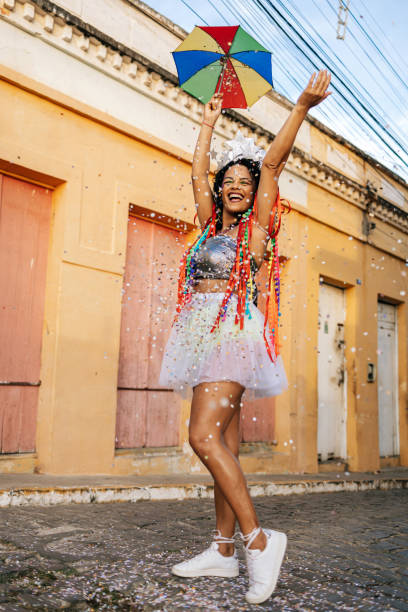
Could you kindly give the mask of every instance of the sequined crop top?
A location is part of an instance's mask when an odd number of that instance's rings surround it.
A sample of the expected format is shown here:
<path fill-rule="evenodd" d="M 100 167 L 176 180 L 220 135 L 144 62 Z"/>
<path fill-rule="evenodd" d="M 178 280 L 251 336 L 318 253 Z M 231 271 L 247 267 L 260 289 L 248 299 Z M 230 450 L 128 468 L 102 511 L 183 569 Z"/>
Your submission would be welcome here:
<path fill-rule="evenodd" d="M 208 238 L 195 254 L 191 261 L 195 280 L 208 279 L 229 279 L 232 271 L 236 256 L 237 241 L 229 235 L 223 234 L 218 235 Z M 251 258 L 251 269 L 254 277 L 258 269 L 255 261 Z M 257 298 L 256 286 L 254 282 L 254 301 L 256 304 Z"/>

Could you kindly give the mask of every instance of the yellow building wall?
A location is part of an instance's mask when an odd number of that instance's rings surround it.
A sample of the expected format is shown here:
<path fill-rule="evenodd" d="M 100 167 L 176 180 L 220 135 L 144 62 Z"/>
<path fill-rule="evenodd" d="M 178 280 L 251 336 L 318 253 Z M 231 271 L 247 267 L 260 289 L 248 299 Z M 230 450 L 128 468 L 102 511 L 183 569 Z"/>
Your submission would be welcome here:
<path fill-rule="evenodd" d="M 120 332 L 122 275 L 125 263 L 129 203 L 147 206 L 160 213 L 192 218 L 189 163 L 181 151 L 168 153 L 159 148 L 131 137 L 0 80 L 0 94 L 3 107 L 8 109 L 7 120 L 2 121 L 0 148 L 1 170 L 10 169 L 9 160 L 18 161 L 18 175 L 22 178 L 41 178 L 42 182 L 54 186 L 52 222 L 47 275 L 40 393 L 37 430 L 37 471 L 62 474 L 111 473 L 115 468 L 116 395 Z"/>
<path fill-rule="evenodd" d="M 125 453 L 115 453 L 116 394 L 120 331 L 122 276 L 125 264 L 128 212 L 131 203 L 192 223 L 194 214 L 190 182 L 190 160 L 188 154 L 53 92 L 26 80 L 23 88 L 14 85 L 11 77 L 0 81 L 0 96 L 8 117 L 2 119 L 0 142 L 0 169 L 53 187 L 53 212 L 48 265 L 42 356 L 41 386 L 38 415 L 36 472 L 75 474 L 184 471 L 201 469 L 186 447 L 188 406 L 183 403 L 181 441 L 186 453 L 139 462 Z M 374 470 L 379 468 L 376 384 L 365 384 L 367 361 L 376 361 L 377 301 L 379 293 L 399 303 L 400 432 L 401 462 L 408 464 L 406 394 L 407 350 L 407 311 L 401 289 L 407 286 L 405 271 L 406 244 L 398 242 L 398 229 L 392 239 L 381 233 L 381 221 L 370 239 L 379 246 L 370 245 L 362 234 L 363 210 L 310 182 L 307 211 L 293 203 L 294 209 L 284 220 L 280 241 L 280 253 L 288 259 L 282 279 L 282 313 L 281 327 L 282 353 L 291 389 L 277 399 L 276 420 L 277 451 L 269 461 L 243 458 L 244 468 L 255 471 L 317 472 L 317 334 L 319 278 L 345 286 L 347 307 L 346 333 L 348 457 L 350 470 Z M 313 153 L 326 161 L 327 141 L 315 130 L 312 141 Z M 385 257 L 384 270 L 373 273 L 371 263 Z M 357 173 L 363 173 L 365 165 L 356 159 Z"/>

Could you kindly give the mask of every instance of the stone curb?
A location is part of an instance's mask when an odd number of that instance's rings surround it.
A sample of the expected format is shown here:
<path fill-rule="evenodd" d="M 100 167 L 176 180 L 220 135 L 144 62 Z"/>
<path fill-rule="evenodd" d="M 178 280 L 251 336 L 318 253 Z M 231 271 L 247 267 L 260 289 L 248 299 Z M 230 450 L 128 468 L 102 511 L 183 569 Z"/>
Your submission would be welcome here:
<path fill-rule="evenodd" d="M 0 490 L 0 507 L 31 505 L 36 506 L 49 506 L 63 504 L 128 502 L 149 501 L 163 501 L 208 498 L 213 498 L 213 484 L 185 484 L 177 485 L 171 484 L 137 486 L 133 485 L 101 486 L 94 487 L 84 486 L 29 487 L 12 489 Z M 402 489 L 408 488 L 408 477 L 396 478 L 370 478 L 351 480 L 328 480 L 320 481 L 310 480 L 299 482 L 256 482 L 248 483 L 251 497 L 333 492 Z"/>

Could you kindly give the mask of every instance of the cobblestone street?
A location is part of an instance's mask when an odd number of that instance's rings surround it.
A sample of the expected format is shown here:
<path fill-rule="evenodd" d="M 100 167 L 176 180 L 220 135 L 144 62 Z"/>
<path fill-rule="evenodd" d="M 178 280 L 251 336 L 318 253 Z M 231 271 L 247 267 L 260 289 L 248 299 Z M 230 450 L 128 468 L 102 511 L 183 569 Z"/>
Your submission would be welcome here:
<path fill-rule="evenodd" d="M 0 610 L 183 610 L 249 610 L 259 608 L 245 604 L 244 595 L 248 583 L 240 542 L 237 538 L 242 573 L 235 579 L 211 578 L 181 579 L 170 574 L 171 565 L 200 551 L 208 545 L 214 525 L 212 500 L 190 500 L 181 502 L 152 502 L 76 505 L 48 507 L 12 507 L 0 510 L 1 589 L 0 594 Z M 254 499 L 262 525 L 285 531 L 289 538 L 288 551 L 274 596 L 260 607 L 266 610 L 308 610 L 312 611 L 347 610 L 381 611 L 386 610 L 408 610 L 408 490 L 350 492 L 285 496 Z"/>

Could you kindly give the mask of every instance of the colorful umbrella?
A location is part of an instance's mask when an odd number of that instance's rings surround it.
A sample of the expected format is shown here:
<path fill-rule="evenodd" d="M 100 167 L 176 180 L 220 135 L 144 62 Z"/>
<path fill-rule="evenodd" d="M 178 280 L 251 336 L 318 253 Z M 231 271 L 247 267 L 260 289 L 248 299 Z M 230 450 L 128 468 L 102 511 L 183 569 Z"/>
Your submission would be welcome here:
<path fill-rule="evenodd" d="M 248 108 L 273 87 L 272 74 L 271 54 L 239 26 L 215 27 L 196 26 L 172 54 L 178 71 L 180 87 L 198 99 L 204 104 L 208 102 L 216 90 L 223 94 L 223 108 Z"/>

